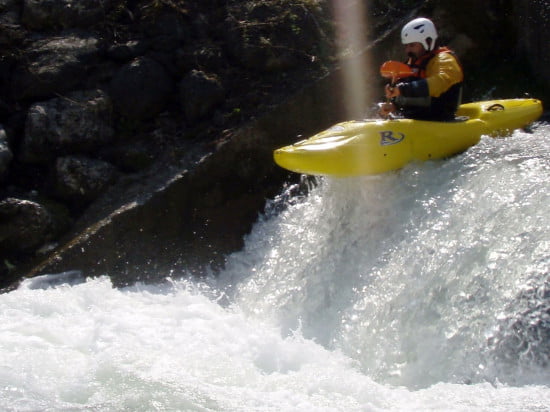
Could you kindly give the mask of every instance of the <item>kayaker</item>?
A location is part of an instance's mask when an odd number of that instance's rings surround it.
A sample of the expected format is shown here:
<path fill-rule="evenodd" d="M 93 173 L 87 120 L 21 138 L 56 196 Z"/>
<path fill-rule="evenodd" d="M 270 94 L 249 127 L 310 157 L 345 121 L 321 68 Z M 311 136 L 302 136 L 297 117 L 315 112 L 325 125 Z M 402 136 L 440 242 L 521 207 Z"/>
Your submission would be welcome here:
<path fill-rule="evenodd" d="M 401 33 L 401 37 L 408 58 L 406 63 L 416 75 L 404 79 L 400 79 L 398 84 L 385 86 L 385 94 L 389 102 L 381 104 L 380 115 L 387 118 L 391 113 L 397 113 L 407 118 L 442 121 L 448 121 L 453 119 L 456 111 L 461 102 L 463 75 L 461 66 L 455 54 L 446 47 L 437 47 L 436 43 L 438 36 L 435 26 L 432 21 L 426 18 L 418 18 L 411 21 L 404 26 Z"/>

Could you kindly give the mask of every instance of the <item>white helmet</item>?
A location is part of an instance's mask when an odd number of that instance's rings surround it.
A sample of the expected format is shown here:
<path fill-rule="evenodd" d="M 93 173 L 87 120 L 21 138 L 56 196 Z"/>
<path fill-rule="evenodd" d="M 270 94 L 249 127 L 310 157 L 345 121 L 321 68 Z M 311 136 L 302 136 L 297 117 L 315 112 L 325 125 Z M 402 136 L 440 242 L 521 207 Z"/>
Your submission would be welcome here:
<path fill-rule="evenodd" d="M 432 21 L 426 18 L 418 18 L 411 21 L 404 26 L 401 32 L 402 44 L 408 44 L 418 42 L 422 44 L 427 51 L 430 51 L 434 49 L 437 37 L 437 31 Z"/>

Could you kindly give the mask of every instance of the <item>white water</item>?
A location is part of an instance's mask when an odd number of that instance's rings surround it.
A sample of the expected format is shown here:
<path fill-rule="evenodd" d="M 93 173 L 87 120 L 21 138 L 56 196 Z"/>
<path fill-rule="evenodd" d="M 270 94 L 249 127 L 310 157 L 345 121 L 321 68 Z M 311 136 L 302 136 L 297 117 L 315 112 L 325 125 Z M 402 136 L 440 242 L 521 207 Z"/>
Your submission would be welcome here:
<path fill-rule="evenodd" d="M 227 268 L 218 278 L 203 283 L 181 280 L 160 285 L 113 289 L 108 278 L 90 279 L 82 283 L 47 286 L 54 277 L 26 281 L 18 290 L 0 296 L 0 409 L 7 411 L 425 411 L 550 411 L 550 195 L 550 125 L 540 125 L 533 134 L 518 132 L 506 139 L 486 139 L 463 154 L 446 161 L 413 164 L 398 172 L 370 178 L 323 180 L 305 197 L 282 195 L 273 208 L 285 210 L 269 214 L 256 225 L 243 250 L 230 257 Z"/>

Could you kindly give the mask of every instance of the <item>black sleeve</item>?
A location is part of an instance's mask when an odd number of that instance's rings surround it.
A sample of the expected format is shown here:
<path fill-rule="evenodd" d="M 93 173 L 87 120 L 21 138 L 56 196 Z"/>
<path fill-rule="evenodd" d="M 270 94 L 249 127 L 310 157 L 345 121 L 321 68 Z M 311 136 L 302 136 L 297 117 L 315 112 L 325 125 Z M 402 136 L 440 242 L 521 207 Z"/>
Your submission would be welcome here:
<path fill-rule="evenodd" d="M 421 97 L 409 97 L 399 96 L 394 99 L 395 104 L 399 107 L 429 107 L 431 104 L 431 96 Z"/>
<path fill-rule="evenodd" d="M 400 92 L 403 97 L 429 97 L 429 88 L 426 79 L 421 79 L 409 82 L 396 84 Z"/>

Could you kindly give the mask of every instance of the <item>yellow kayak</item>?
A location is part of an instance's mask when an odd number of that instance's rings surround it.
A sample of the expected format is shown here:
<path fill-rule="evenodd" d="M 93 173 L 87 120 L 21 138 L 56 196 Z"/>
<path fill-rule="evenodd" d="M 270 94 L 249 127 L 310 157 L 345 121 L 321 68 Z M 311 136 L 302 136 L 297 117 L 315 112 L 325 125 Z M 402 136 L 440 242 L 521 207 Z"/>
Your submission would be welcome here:
<path fill-rule="evenodd" d="M 279 166 L 294 172 L 312 175 L 325 175 L 341 177 L 378 174 L 401 168 L 410 162 L 444 158 L 457 154 L 478 143 L 482 135 L 501 136 L 508 134 L 512 131 L 526 126 L 539 118 L 542 113 L 542 102 L 536 99 L 509 99 L 469 103 L 460 105 L 455 122 L 440 122 L 405 119 L 350 121 L 337 124 L 330 128 L 307 139 L 274 151 L 274 160 Z"/>

